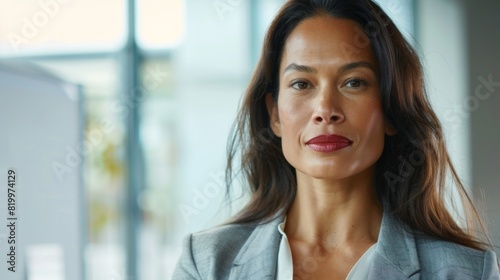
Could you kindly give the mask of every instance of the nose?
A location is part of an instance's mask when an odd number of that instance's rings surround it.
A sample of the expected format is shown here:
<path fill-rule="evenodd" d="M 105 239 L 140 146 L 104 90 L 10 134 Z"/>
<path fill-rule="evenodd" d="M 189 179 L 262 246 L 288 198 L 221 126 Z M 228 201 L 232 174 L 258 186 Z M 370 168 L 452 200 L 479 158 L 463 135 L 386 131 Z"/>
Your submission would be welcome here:
<path fill-rule="evenodd" d="M 342 110 L 341 101 L 341 97 L 337 95 L 334 89 L 324 89 L 319 92 L 317 96 L 318 100 L 316 104 L 317 104 L 312 117 L 315 124 L 319 124 L 323 123 L 328 124 L 337 123 L 341 123 L 345 118 L 344 114 Z"/>

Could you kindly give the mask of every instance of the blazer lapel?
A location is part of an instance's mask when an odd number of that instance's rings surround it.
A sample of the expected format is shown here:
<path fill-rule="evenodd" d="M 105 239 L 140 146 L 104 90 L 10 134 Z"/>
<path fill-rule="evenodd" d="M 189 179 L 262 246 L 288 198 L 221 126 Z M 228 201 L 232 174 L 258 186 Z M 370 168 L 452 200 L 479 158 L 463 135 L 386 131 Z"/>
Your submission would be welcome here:
<path fill-rule="evenodd" d="M 384 212 L 379 237 L 377 244 L 376 253 L 373 259 L 368 278 L 370 280 L 383 279 L 387 280 L 398 279 L 418 279 L 420 270 L 417 251 L 414 237 L 411 230 L 386 211 Z"/>
<path fill-rule="evenodd" d="M 409 228 L 397 220 L 396 218 L 384 211 L 380 232 L 375 255 L 368 276 L 368 280 L 380 280 L 419 279 L 420 273 L 420 269 L 414 236 Z M 268 223 L 257 226 L 242 247 L 235 259 L 228 280 L 234 280 L 257 279 L 275 279 L 279 247 L 281 237 L 277 228 L 279 223 L 283 222 L 284 218 L 282 215 Z"/>
<path fill-rule="evenodd" d="M 278 255 L 279 247 L 281 236 L 277 228 L 278 224 L 282 222 L 284 218 L 283 216 L 279 216 L 279 217 L 266 224 L 260 225 L 255 228 L 253 232 L 242 247 L 235 259 L 229 276 L 229 280 L 256 279 L 275 279 Z"/>

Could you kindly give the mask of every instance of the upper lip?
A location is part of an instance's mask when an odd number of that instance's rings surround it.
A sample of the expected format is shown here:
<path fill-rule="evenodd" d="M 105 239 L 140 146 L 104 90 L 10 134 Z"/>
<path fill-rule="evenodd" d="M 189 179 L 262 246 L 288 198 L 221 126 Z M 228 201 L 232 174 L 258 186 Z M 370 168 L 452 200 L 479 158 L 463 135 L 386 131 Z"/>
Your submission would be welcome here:
<path fill-rule="evenodd" d="M 351 144 L 352 142 L 351 140 L 343 136 L 334 134 L 324 134 L 315 137 L 306 142 L 306 144 L 312 144 L 331 143 L 342 143 Z"/>

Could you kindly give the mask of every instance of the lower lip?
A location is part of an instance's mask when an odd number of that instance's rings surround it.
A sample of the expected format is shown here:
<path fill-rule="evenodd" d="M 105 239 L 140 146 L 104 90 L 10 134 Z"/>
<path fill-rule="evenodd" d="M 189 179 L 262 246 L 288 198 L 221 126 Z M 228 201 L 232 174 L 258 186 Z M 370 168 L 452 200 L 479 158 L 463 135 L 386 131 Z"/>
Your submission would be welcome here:
<path fill-rule="evenodd" d="M 351 143 L 316 143 L 312 144 L 312 143 L 307 145 L 313 150 L 319 152 L 327 153 L 336 151 L 344 148 L 351 145 L 349 144 Z"/>

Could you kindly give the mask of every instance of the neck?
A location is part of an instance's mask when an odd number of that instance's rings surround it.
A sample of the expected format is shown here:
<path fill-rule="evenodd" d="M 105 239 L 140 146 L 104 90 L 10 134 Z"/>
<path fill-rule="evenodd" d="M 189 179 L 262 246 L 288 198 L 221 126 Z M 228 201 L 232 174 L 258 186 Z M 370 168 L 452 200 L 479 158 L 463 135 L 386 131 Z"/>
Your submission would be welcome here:
<path fill-rule="evenodd" d="M 382 208 L 374 192 L 371 174 L 373 170 L 367 170 L 367 174 L 359 174 L 359 176 L 338 180 L 315 179 L 297 171 L 297 194 L 287 214 L 287 219 L 285 231 L 290 238 L 306 242 L 310 244 L 316 244 L 326 247 L 331 247 L 341 244 L 375 243 L 377 241 L 382 217 Z"/>

